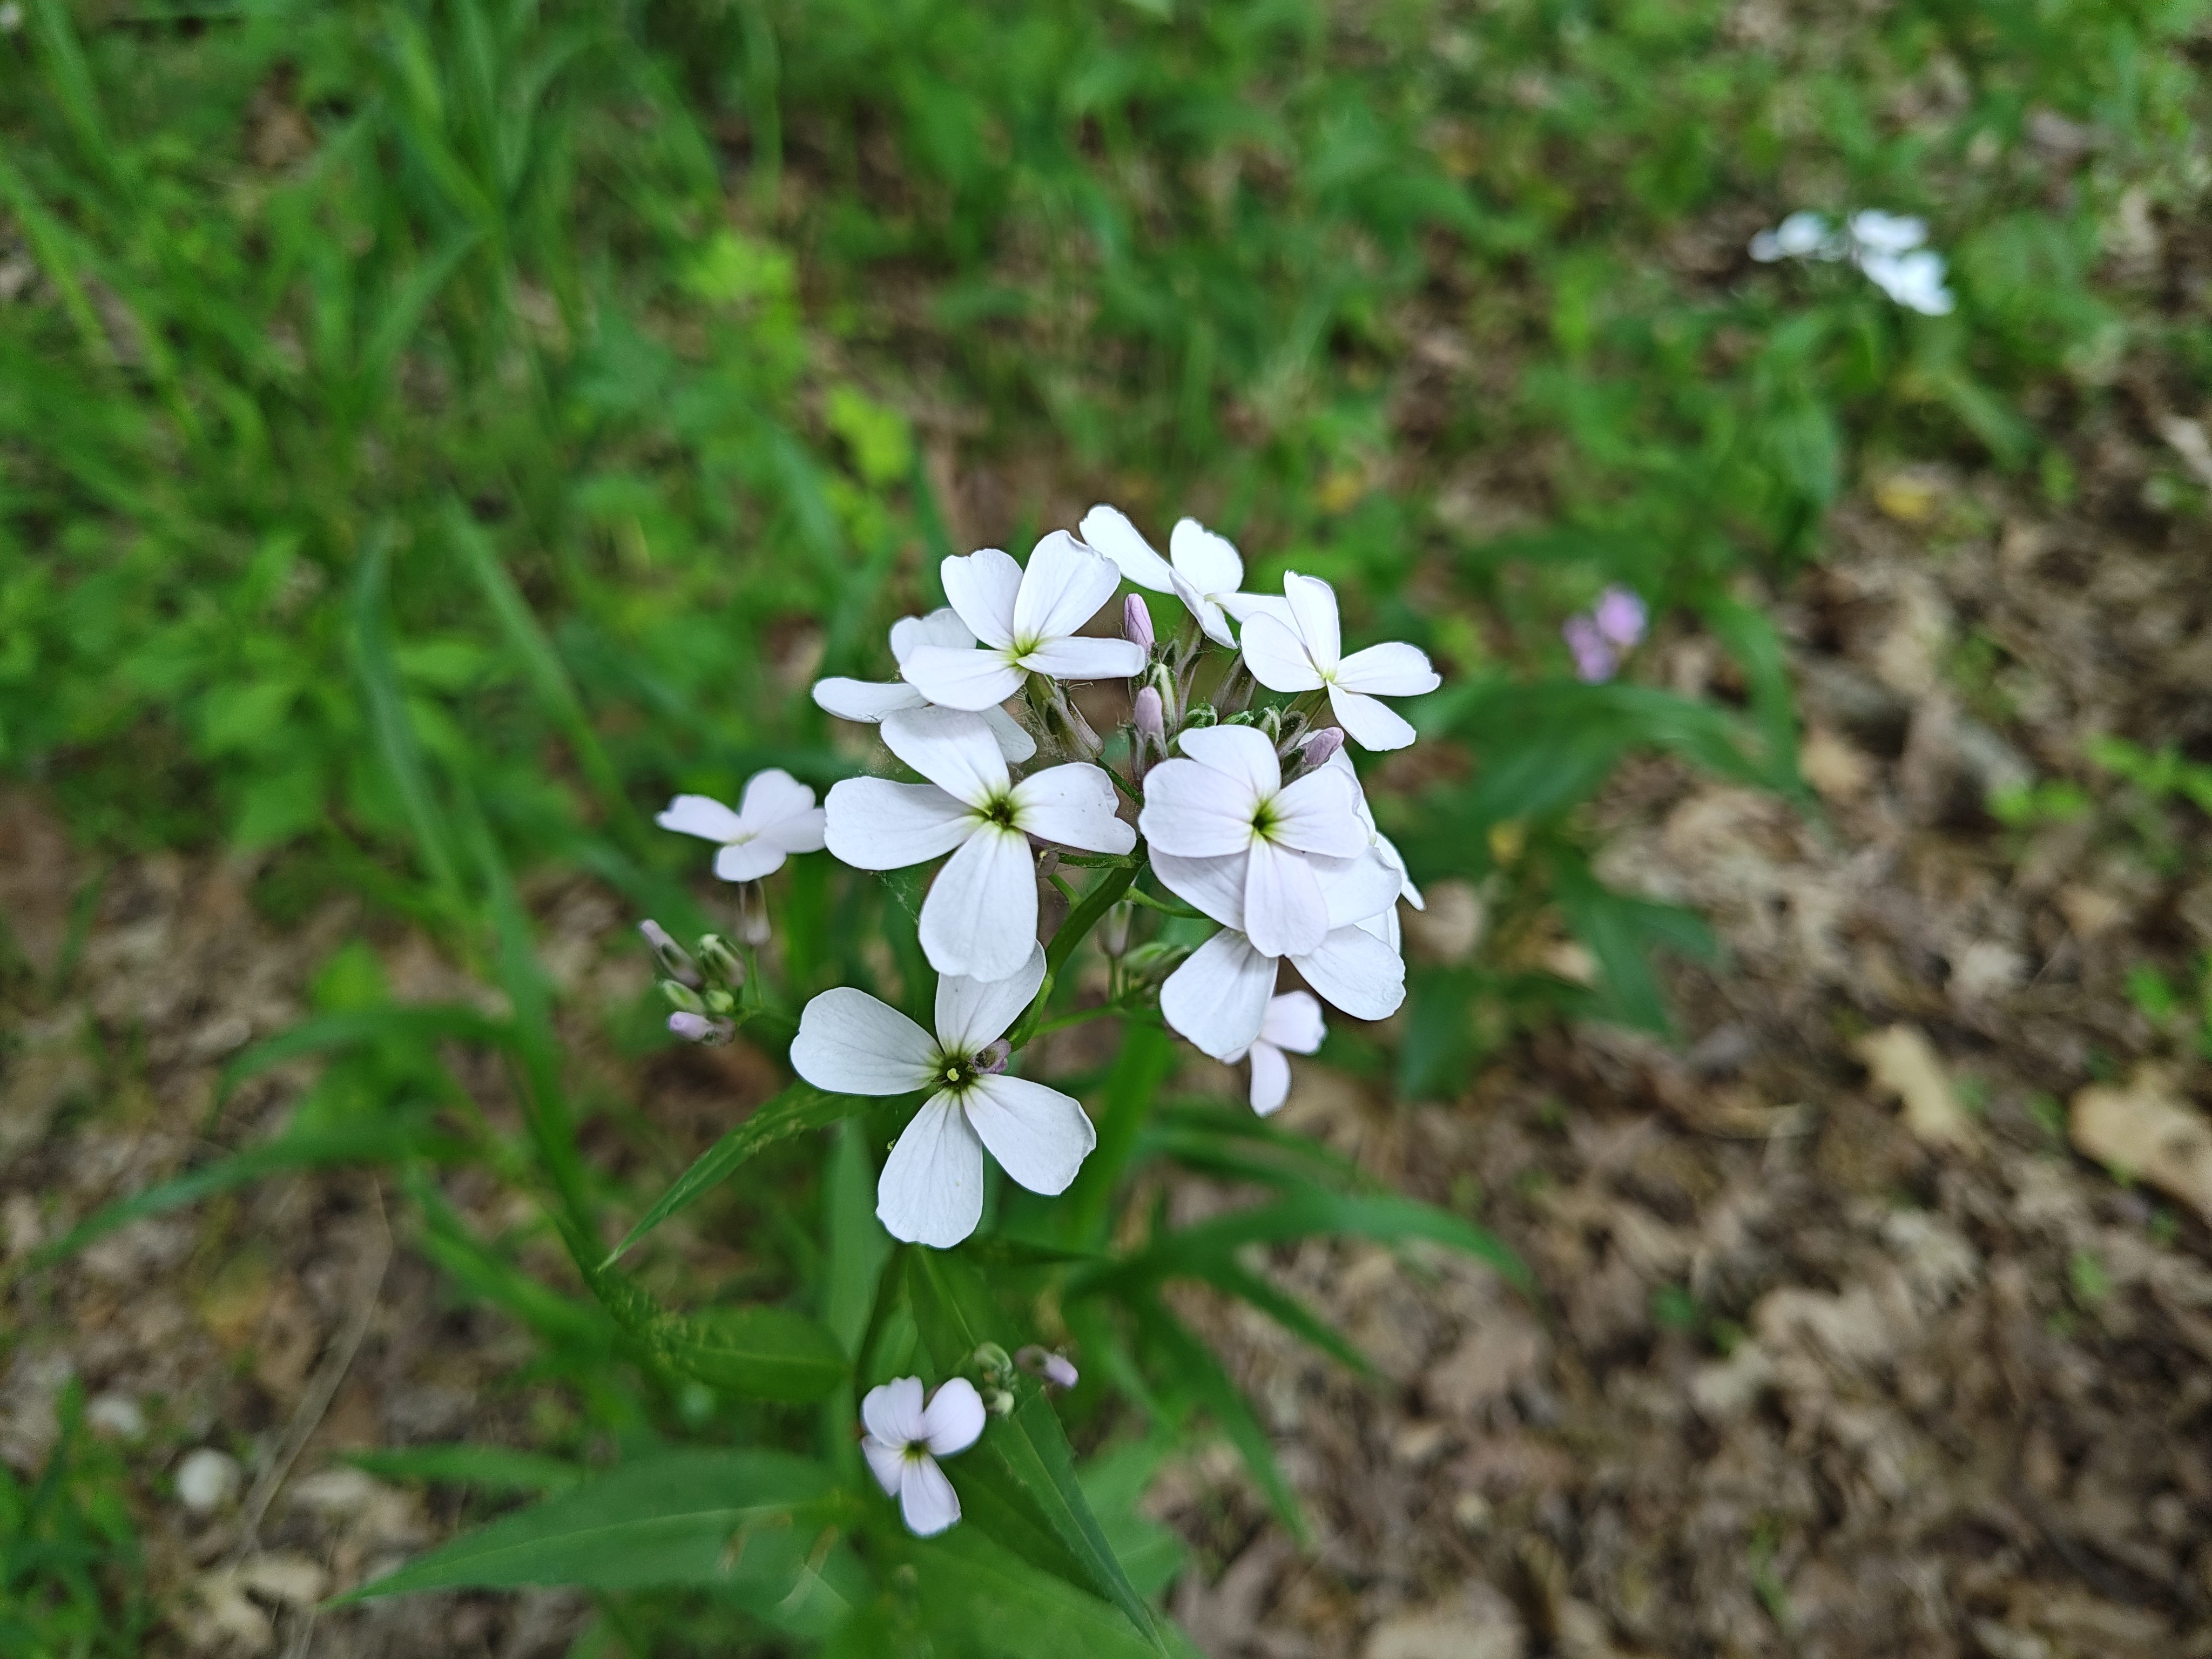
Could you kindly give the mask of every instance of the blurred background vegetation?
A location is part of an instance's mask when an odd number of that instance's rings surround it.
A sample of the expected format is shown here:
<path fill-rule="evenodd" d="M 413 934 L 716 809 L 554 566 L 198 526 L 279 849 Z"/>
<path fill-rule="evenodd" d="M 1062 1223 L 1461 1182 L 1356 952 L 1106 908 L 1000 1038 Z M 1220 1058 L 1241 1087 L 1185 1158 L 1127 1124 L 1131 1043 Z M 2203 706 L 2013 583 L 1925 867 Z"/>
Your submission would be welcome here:
<path fill-rule="evenodd" d="M 1330 1057 L 1416 1096 L 1443 1091 L 1522 1023 L 1565 1009 L 1664 1029 L 1650 951 L 1708 948 L 1695 917 L 1606 890 L 1577 812 L 1626 754 L 1650 748 L 1800 799 L 1790 686 L 1765 601 L 1808 559 L 1838 493 L 1897 458 L 2000 466 L 2063 503 L 2077 485 L 2073 442 L 2133 374 L 2188 403 L 2212 368 L 2206 298 L 2129 260 L 2146 224 L 2202 222 L 2206 40 L 2198 0 L 1909 0 L 1805 16 L 1769 0 L 1136 0 L 140 4 L 10 0 L 0 46 L 0 767 L 53 793 L 81 839 L 109 853 L 225 847 L 256 855 L 255 901 L 281 921 L 343 890 L 489 973 L 515 937 L 503 872 L 580 866 L 674 926 L 696 918 L 688 849 L 647 830 L 641 812 L 679 787 L 723 794 L 767 763 L 822 786 L 856 768 L 804 694 L 817 672 L 883 673 L 886 623 L 937 600 L 935 561 L 987 536 L 1013 549 L 1108 498 L 1155 531 L 1189 512 L 1237 540 L 1261 585 L 1291 566 L 1338 582 L 1359 635 L 1422 643 L 1448 682 L 1418 716 L 1431 741 L 1376 781 L 1418 878 L 1474 882 L 1494 920 L 1482 953 L 1420 969 L 1400 1030 L 1333 1038 Z M 1756 266 L 1744 245 L 1791 210 L 1874 207 L 1926 216 L 1960 303 L 1945 318 L 1904 313 L 1848 268 Z M 1615 580 L 1717 648 L 1701 684 L 1575 683 L 1559 623 Z M 872 976 L 853 939 L 894 924 L 873 884 L 843 896 L 798 872 L 790 934 L 797 989 Z M 329 1119 L 403 1089 L 410 1061 L 380 1049 L 314 1097 Z M 325 1012 L 382 994 L 358 956 L 318 984 Z M 605 1016 L 631 1052 L 654 1040 L 646 1010 Z M 1573 935 L 1593 973 L 1531 947 Z"/>

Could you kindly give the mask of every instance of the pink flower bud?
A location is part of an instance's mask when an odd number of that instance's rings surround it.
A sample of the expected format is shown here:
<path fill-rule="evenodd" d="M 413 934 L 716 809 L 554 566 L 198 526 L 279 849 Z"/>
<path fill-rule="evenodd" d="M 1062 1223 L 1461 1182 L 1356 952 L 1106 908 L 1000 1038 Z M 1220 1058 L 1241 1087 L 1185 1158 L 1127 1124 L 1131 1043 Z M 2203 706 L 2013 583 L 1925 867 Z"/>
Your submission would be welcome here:
<path fill-rule="evenodd" d="M 735 1033 L 735 1024 L 726 1018 L 711 1018 L 702 1014 L 688 1012 L 678 1012 L 669 1015 L 667 1024 L 672 1034 L 686 1042 L 708 1046 L 721 1046 L 732 1041 Z"/>
<path fill-rule="evenodd" d="M 1079 1370 L 1065 1356 L 1030 1344 L 1020 1349 L 1015 1357 L 1016 1362 L 1025 1370 L 1039 1377 L 1048 1386 L 1066 1389 L 1073 1389 L 1079 1381 Z"/>
<path fill-rule="evenodd" d="M 1132 593 L 1125 600 L 1123 614 L 1123 633 L 1126 639 L 1139 645 L 1149 657 L 1155 646 L 1155 635 L 1148 608 L 1141 595 Z"/>
<path fill-rule="evenodd" d="M 1163 702 L 1158 690 L 1148 684 L 1139 690 L 1133 699 L 1133 723 L 1139 738 L 1164 744 L 1165 732 Z"/>
<path fill-rule="evenodd" d="M 1340 727 L 1329 726 L 1317 729 L 1303 738 L 1301 745 L 1306 766 L 1311 769 L 1326 764 L 1345 744 L 1345 734 Z"/>
<path fill-rule="evenodd" d="M 657 921 L 648 919 L 639 923 L 639 931 L 648 944 L 665 975 L 686 985 L 696 987 L 701 982 L 696 963 Z"/>
<path fill-rule="evenodd" d="M 975 1062 L 977 1073 L 984 1075 L 996 1075 L 1004 1072 L 1011 1056 L 1011 1044 L 1003 1037 L 988 1043 L 975 1054 Z"/>

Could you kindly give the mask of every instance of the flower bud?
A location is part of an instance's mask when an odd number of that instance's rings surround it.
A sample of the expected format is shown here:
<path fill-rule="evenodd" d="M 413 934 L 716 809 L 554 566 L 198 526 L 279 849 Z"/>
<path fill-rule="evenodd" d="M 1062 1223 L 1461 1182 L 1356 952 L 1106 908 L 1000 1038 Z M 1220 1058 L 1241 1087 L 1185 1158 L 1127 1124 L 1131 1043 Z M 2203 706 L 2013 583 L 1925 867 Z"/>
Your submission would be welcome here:
<path fill-rule="evenodd" d="M 987 1340 L 975 1351 L 974 1362 L 987 1376 L 1003 1378 L 1011 1373 L 1013 1364 L 1002 1346 Z"/>
<path fill-rule="evenodd" d="M 1028 1345 L 1017 1352 L 1016 1361 L 1024 1370 L 1040 1378 L 1049 1387 L 1069 1390 L 1076 1386 L 1080 1377 L 1077 1369 L 1065 1356 L 1035 1345 Z"/>
<path fill-rule="evenodd" d="M 1163 978 L 1190 954 L 1191 946 L 1156 940 L 1131 949 L 1122 959 L 1122 971 L 1131 983 L 1140 983 L 1157 978 Z"/>
<path fill-rule="evenodd" d="M 737 1007 L 736 1000 L 730 991 L 719 986 L 705 991 L 703 1000 L 706 1009 L 709 1013 L 719 1016 L 732 1014 Z"/>
<path fill-rule="evenodd" d="M 992 1415 L 1002 1418 L 1010 1417 L 1016 1407 L 1016 1401 L 1011 1391 L 1002 1389 L 984 1390 L 983 1400 L 987 1411 Z"/>
<path fill-rule="evenodd" d="M 1186 714 L 1183 722 L 1185 729 L 1210 727 L 1220 723 L 1218 714 L 1213 707 L 1208 704 L 1200 703 L 1193 706 Z"/>
<path fill-rule="evenodd" d="M 683 1012 L 697 1015 L 705 1013 L 705 1005 L 699 994 L 693 988 L 675 979 L 664 979 L 659 982 L 659 988 L 672 1007 Z"/>
<path fill-rule="evenodd" d="M 1178 689 L 1175 674 L 1164 662 L 1154 664 L 1146 679 L 1146 684 L 1157 692 L 1160 699 L 1164 722 L 1171 725 L 1176 718 Z"/>
<path fill-rule="evenodd" d="M 1309 734 L 1303 741 L 1302 748 L 1305 764 L 1310 769 L 1317 768 L 1325 764 L 1344 746 L 1345 734 L 1340 727 L 1328 726 L 1321 728 Z"/>
<path fill-rule="evenodd" d="M 709 933 L 702 937 L 697 943 L 698 959 L 707 973 L 720 982 L 733 989 L 742 986 L 745 982 L 746 972 L 744 962 L 729 943 L 719 934 Z"/>
<path fill-rule="evenodd" d="M 1126 598 L 1123 611 L 1123 633 L 1125 639 L 1139 645 L 1149 658 L 1155 647 L 1155 635 L 1148 608 L 1141 595 L 1132 593 Z"/>
<path fill-rule="evenodd" d="M 1164 745 L 1165 726 L 1163 701 L 1158 689 L 1148 684 L 1138 690 L 1133 700 L 1133 723 L 1139 738 Z"/>
<path fill-rule="evenodd" d="M 735 1023 L 726 1018 L 709 1018 L 696 1012 L 679 1012 L 669 1015 L 668 1028 L 672 1034 L 684 1041 L 705 1046 L 721 1046 L 732 1041 L 735 1034 Z"/>
<path fill-rule="evenodd" d="M 639 923 L 639 930 L 650 946 L 664 974 L 689 985 L 699 984 L 698 969 L 692 959 L 657 921 L 648 919 Z"/>
<path fill-rule="evenodd" d="M 983 1075 L 996 1075 L 1004 1072 L 1010 1060 L 1012 1050 L 1010 1042 L 1002 1037 L 988 1044 L 975 1054 L 974 1062 L 978 1073 Z"/>
<path fill-rule="evenodd" d="M 755 949 L 764 947 L 770 941 L 771 929 L 763 892 L 759 883 L 756 881 L 744 884 L 739 887 L 737 933 L 740 942 Z"/>
<path fill-rule="evenodd" d="M 1133 908 L 1129 903 L 1123 902 L 1111 907 L 1101 922 L 1098 933 L 1101 948 L 1109 957 L 1119 957 L 1127 951 Z"/>

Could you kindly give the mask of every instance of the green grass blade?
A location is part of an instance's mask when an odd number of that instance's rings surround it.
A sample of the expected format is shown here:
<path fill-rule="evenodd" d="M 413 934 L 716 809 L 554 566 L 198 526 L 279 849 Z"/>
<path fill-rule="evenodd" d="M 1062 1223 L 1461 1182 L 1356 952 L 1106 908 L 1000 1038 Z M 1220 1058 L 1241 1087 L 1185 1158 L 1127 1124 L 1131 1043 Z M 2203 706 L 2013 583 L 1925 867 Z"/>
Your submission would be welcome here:
<path fill-rule="evenodd" d="M 828 1094 L 802 1082 L 791 1085 L 715 1143 L 644 1214 L 599 1266 L 611 1266 L 663 1222 L 691 1205 L 763 1149 L 799 1133 L 823 1127 L 866 1109 L 869 1103 L 854 1097 Z"/>
<path fill-rule="evenodd" d="M 396 1449 L 375 1449 L 340 1453 L 339 1460 L 382 1479 L 472 1486 L 490 1490 L 552 1492 L 568 1490 L 587 1477 L 589 1471 L 583 1466 L 559 1458 L 513 1448 L 459 1443 Z"/>

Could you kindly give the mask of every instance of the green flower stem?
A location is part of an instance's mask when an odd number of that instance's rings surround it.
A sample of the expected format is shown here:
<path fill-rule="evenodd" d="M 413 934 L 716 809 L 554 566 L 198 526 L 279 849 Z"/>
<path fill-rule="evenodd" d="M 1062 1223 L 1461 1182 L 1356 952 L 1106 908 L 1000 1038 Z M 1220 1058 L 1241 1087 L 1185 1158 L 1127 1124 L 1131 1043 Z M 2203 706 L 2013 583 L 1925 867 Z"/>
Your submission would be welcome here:
<path fill-rule="evenodd" d="M 1112 905 L 1128 891 L 1138 873 L 1139 864 L 1134 860 L 1105 872 L 1075 904 L 1047 948 L 1046 974 L 1031 1006 L 1008 1038 L 1012 1050 L 1018 1051 L 1033 1036 L 1052 994 L 1060 972 L 1079 945 L 1100 922 Z"/>

